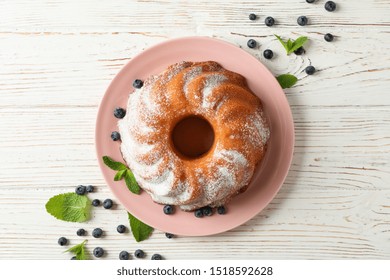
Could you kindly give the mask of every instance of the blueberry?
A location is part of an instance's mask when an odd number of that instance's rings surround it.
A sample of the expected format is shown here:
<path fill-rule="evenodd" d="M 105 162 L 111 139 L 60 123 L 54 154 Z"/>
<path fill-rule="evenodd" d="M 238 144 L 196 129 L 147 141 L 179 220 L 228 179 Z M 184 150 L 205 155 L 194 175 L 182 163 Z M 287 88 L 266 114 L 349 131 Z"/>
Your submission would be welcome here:
<path fill-rule="evenodd" d="M 69 260 L 77 260 L 76 256 L 74 256 Z"/>
<path fill-rule="evenodd" d="M 269 18 L 268 16 L 265 20 L 265 25 L 270 27 L 274 25 L 275 23 L 275 22 L 274 18 L 269 16 Z"/>
<path fill-rule="evenodd" d="M 122 225 L 118 225 L 117 228 L 117 232 L 123 234 L 121 233 L 125 233 L 127 228 L 125 227 L 127 226 Z"/>
<path fill-rule="evenodd" d="M 305 69 L 306 74 L 311 75 L 313 75 L 316 71 L 315 67 L 311 66 L 307 66 Z"/>
<path fill-rule="evenodd" d="M 79 236 L 85 236 L 86 235 L 86 231 L 82 228 L 81 228 L 79 229 L 78 229 L 76 233 L 78 237 Z"/>
<path fill-rule="evenodd" d="M 95 228 L 92 232 L 92 236 L 95 238 L 100 238 L 103 234 L 103 232 L 101 228 Z"/>
<path fill-rule="evenodd" d="M 105 199 L 103 202 L 103 206 L 105 209 L 109 209 L 112 208 L 113 204 L 113 201 L 110 199 Z"/>
<path fill-rule="evenodd" d="M 198 209 L 194 211 L 194 213 L 195 217 L 200 218 L 202 218 L 204 215 L 204 213 L 202 209 Z"/>
<path fill-rule="evenodd" d="M 86 188 L 86 192 L 90 193 L 94 192 L 94 186 L 90 185 L 89 184 Z"/>
<path fill-rule="evenodd" d="M 165 233 L 165 236 L 169 239 L 173 238 L 175 236 L 173 234 L 169 233 Z"/>
<path fill-rule="evenodd" d="M 119 254 L 119 259 L 122 260 L 129 260 L 130 256 L 130 254 L 126 251 L 121 251 Z"/>
<path fill-rule="evenodd" d="M 301 55 L 305 53 L 305 49 L 303 47 L 299 47 L 298 49 L 293 52 L 297 55 Z"/>
<path fill-rule="evenodd" d="M 80 195 L 84 195 L 86 191 L 86 187 L 82 185 L 78 185 L 80 186 L 77 186 L 75 190 L 76 194 Z"/>
<path fill-rule="evenodd" d="M 314 0 L 306 0 L 307 3 L 314 3 L 316 1 Z"/>
<path fill-rule="evenodd" d="M 257 19 L 257 18 L 256 14 L 252 13 L 250 14 L 249 15 L 249 19 L 253 21 Z"/>
<path fill-rule="evenodd" d="M 143 250 L 139 249 L 137 249 L 134 254 L 135 257 L 138 258 L 144 258 L 145 256 L 145 254 Z"/>
<path fill-rule="evenodd" d="M 151 258 L 151 260 L 162 260 L 162 256 L 159 254 L 153 254 Z"/>
<path fill-rule="evenodd" d="M 203 214 L 206 216 L 211 216 L 213 213 L 213 211 L 211 207 L 210 206 L 206 206 L 202 208 Z"/>
<path fill-rule="evenodd" d="M 163 210 L 164 214 L 168 215 L 173 214 L 174 210 L 174 207 L 171 205 L 165 205 L 163 208 Z"/>
<path fill-rule="evenodd" d="M 143 84 L 143 81 L 139 79 L 135 79 L 137 80 L 134 80 L 133 85 L 133 87 L 138 89 L 142 88 Z"/>
<path fill-rule="evenodd" d="M 121 139 L 120 133 L 116 131 L 115 131 L 111 133 L 111 138 L 113 141 L 117 141 Z"/>
<path fill-rule="evenodd" d="M 124 118 L 126 114 L 126 110 L 122 108 L 118 107 L 114 109 L 114 116 L 119 119 L 120 119 Z"/>
<path fill-rule="evenodd" d="M 100 205 L 100 200 L 99 199 L 95 199 L 92 201 L 92 205 L 96 207 Z"/>
<path fill-rule="evenodd" d="M 96 247 L 95 249 L 94 247 L 93 254 L 94 256 L 98 258 L 102 257 L 104 254 L 104 249 L 100 247 Z"/>
<path fill-rule="evenodd" d="M 332 1 L 327 1 L 325 4 L 325 9 L 330 12 L 332 12 L 336 10 L 336 3 L 335 3 Z"/>
<path fill-rule="evenodd" d="M 256 40 L 252 39 L 249 39 L 247 43 L 247 46 L 250 48 L 254 48 L 258 45 L 257 44 Z"/>
<path fill-rule="evenodd" d="M 217 213 L 221 215 L 224 215 L 226 212 L 226 210 L 224 206 L 219 206 L 217 209 Z"/>
<path fill-rule="evenodd" d="M 273 55 L 273 51 L 269 49 L 265 49 L 267 50 L 264 50 L 263 55 L 266 59 L 272 59 Z"/>
<path fill-rule="evenodd" d="M 334 36 L 332 34 L 328 33 L 324 35 L 324 37 L 325 41 L 330 42 L 332 42 L 334 38 Z"/>
<path fill-rule="evenodd" d="M 308 21 L 308 20 L 306 16 L 300 16 L 297 18 L 297 22 L 300 26 L 304 26 L 307 25 Z"/>
<path fill-rule="evenodd" d="M 68 241 L 67 238 L 63 237 L 61 237 L 58 239 L 58 243 L 60 246 L 64 246 L 67 245 Z"/>

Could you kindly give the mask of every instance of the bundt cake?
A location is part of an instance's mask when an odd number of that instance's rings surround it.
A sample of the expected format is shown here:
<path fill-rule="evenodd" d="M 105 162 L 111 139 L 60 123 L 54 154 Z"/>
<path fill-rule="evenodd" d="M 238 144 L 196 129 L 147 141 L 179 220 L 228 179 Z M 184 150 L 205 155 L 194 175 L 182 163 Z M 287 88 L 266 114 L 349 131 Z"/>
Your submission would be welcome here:
<path fill-rule="evenodd" d="M 137 89 L 129 95 L 126 116 L 117 122 L 122 140 L 121 151 L 124 159 L 133 173 L 138 183 L 157 203 L 164 204 L 178 205 L 182 210 L 189 211 L 205 206 L 215 207 L 226 204 L 233 196 L 245 190 L 250 182 L 256 166 L 264 156 L 270 132 L 266 119 L 263 114 L 261 101 L 248 88 L 245 78 L 238 74 L 227 70 L 217 63 L 212 61 L 204 62 L 181 62 L 170 66 L 162 73 L 148 78 L 141 89 Z"/>

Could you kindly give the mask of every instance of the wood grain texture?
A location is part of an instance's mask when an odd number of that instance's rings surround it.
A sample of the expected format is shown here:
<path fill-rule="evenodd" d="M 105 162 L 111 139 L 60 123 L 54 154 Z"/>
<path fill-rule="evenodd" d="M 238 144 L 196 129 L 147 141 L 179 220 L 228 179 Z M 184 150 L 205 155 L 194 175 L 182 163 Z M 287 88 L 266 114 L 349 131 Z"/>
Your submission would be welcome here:
<path fill-rule="evenodd" d="M 5 0 L 0 2 L 0 129 L 0 259 L 70 259 L 57 244 L 59 236 L 67 236 L 73 245 L 85 239 L 75 235 L 80 226 L 87 230 L 88 250 L 101 245 L 108 253 L 106 259 L 117 259 L 121 250 L 145 249 L 149 256 L 157 251 L 169 259 L 356 259 L 390 259 L 390 17 L 390 1 L 337 1 L 338 11 L 330 14 L 323 9 L 324 1 L 318 1 L 314 4 L 293 0 L 269 1 L 127 1 L 49 1 Z M 95 122 L 99 103 L 109 83 L 126 62 L 144 49 L 166 39 L 194 35 L 211 36 L 225 40 L 243 48 L 261 61 L 276 75 L 289 72 L 301 78 L 295 87 L 285 90 L 293 113 L 296 136 L 294 158 L 287 178 L 280 192 L 265 210 L 248 222 L 233 230 L 211 237 L 178 237 L 169 241 L 159 230 L 143 243 L 136 243 L 129 232 L 120 236 L 115 229 L 119 223 L 127 224 L 127 214 L 120 204 L 113 209 L 93 208 L 93 219 L 84 224 L 68 223 L 56 220 L 45 212 L 44 204 L 53 195 L 74 190 L 77 184 L 91 184 L 98 187 L 90 198 L 112 198 L 97 164 L 94 143 Z M 305 56 L 287 55 L 272 34 L 294 38 L 303 35 L 310 37 Z M 90 238 L 94 227 L 102 227 L 106 234 L 102 240 Z M 302 28 L 295 23 L 299 15 L 308 15 L 311 24 Z M 263 21 L 268 14 L 275 17 L 277 25 L 271 28 L 264 26 Z M 274 60 L 265 60 L 261 54 L 268 47 L 275 52 Z M 245 44 L 250 37 L 261 43 L 257 49 L 248 49 Z M 310 63 L 319 70 L 312 76 L 307 76 L 303 70 Z M 330 31 L 337 37 L 333 43 L 324 42 L 322 35 Z M 259 20 L 252 22 L 247 19 L 250 11 L 260 15 Z"/>

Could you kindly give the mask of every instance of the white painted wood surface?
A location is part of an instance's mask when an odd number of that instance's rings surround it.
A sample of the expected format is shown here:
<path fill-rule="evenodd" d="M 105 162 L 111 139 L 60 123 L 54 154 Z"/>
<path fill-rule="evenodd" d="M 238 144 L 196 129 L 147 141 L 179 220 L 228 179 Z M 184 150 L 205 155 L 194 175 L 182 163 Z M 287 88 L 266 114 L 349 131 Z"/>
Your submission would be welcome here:
<path fill-rule="evenodd" d="M 0 6 L 0 259 L 70 259 L 56 243 L 60 236 L 67 236 L 73 245 L 85 239 L 74 234 L 80 226 L 88 231 L 88 250 L 101 245 L 108 253 L 105 259 L 117 259 L 119 251 L 142 248 L 150 255 L 159 252 L 167 259 L 265 259 L 390 259 L 390 0 L 336 1 L 339 9 L 332 14 L 324 10 L 324 0 L 308 5 L 304 0 L 190 1 L 166 1 L 22 0 L 1 0 Z M 120 236 L 116 231 L 118 223 L 127 224 L 126 212 L 121 205 L 112 210 L 93 209 L 93 218 L 84 225 L 58 221 L 45 212 L 44 206 L 49 197 L 59 193 L 71 191 L 79 184 L 93 184 L 99 189 L 89 197 L 103 199 L 113 197 L 103 179 L 96 160 L 94 142 L 94 129 L 98 105 L 110 81 L 126 62 L 145 48 L 166 39 L 190 35 L 213 36 L 238 45 L 257 57 L 276 75 L 286 72 L 295 73 L 300 79 L 297 85 L 286 92 L 293 113 L 296 130 L 295 152 L 290 172 L 279 194 L 265 210 L 244 225 L 225 233 L 208 237 L 180 237 L 170 240 L 157 230 L 147 241 L 137 244 L 129 233 Z M 286 56 L 281 46 L 273 37 L 273 33 L 292 38 L 306 34 L 310 39 L 305 56 Z M 99 225 L 107 234 L 103 239 L 91 238 L 91 230 Z M 272 61 L 265 61 L 260 54 L 267 48 L 273 49 L 276 56 Z M 302 71 L 310 62 L 319 70 L 314 76 L 306 76 Z M 296 18 L 301 15 L 309 17 L 310 26 L 301 27 L 296 24 Z M 260 47 L 254 50 L 247 49 L 246 42 L 250 37 L 259 41 Z M 277 25 L 269 29 L 263 24 L 265 16 L 276 18 Z M 333 43 L 324 42 L 322 35 L 330 31 L 337 37 Z M 247 20 L 250 12 L 258 14 L 261 18 L 254 22 Z"/>

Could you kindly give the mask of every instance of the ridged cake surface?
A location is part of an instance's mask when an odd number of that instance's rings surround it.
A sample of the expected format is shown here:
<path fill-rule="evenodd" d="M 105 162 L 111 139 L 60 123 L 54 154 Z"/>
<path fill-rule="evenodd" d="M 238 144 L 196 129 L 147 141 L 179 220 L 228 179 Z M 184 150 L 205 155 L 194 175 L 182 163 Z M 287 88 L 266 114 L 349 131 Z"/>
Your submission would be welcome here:
<path fill-rule="evenodd" d="M 270 131 L 263 113 L 261 101 L 248 88 L 245 78 L 238 74 L 227 70 L 217 63 L 212 61 L 204 62 L 182 62 L 172 65 L 159 75 L 152 76 L 145 80 L 143 87 L 129 94 L 126 116 L 118 122 L 119 131 L 121 135 L 121 151 L 124 159 L 133 173 L 138 183 L 157 203 L 164 204 L 178 205 L 182 210 L 189 211 L 208 205 L 214 207 L 226 204 L 235 195 L 245 190 L 250 182 L 256 167 L 264 156 Z M 172 146 L 172 128 L 181 120 L 189 116 L 199 116 L 208 121 L 214 130 L 214 141 L 209 151 L 198 158 L 187 158 L 176 151 Z"/>

